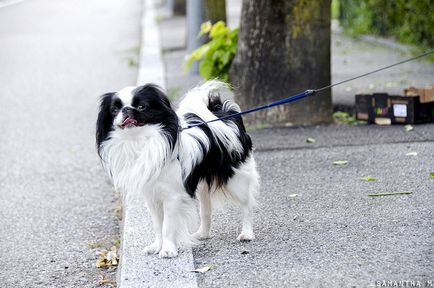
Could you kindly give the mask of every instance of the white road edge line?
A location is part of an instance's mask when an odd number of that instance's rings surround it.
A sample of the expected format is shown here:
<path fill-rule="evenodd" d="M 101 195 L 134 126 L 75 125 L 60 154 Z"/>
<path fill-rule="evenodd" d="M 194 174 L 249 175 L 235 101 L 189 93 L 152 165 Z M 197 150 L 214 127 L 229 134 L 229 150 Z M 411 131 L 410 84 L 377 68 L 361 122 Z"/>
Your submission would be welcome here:
<path fill-rule="evenodd" d="M 194 269 L 192 249 L 183 250 L 176 259 L 159 259 L 157 255 L 145 255 L 143 251 L 144 247 L 153 241 L 152 223 L 142 193 L 129 194 L 124 200 L 123 209 L 122 238 L 120 252 L 120 260 L 117 278 L 118 288 L 165 287 L 173 287 L 198 288 L 196 274 L 190 271 Z M 142 18 L 141 23 L 142 35 L 137 85 L 142 85 L 148 83 L 155 83 L 165 89 L 165 80 L 164 65 L 161 52 L 160 35 L 157 22 L 156 4 L 155 0 L 142 0 Z"/>
<path fill-rule="evenodd" d="M 5 1 L 0 1 L 0 9 L 3 8 L 16 4 L 23 2 L 25 0 L 3 0 Z"/>

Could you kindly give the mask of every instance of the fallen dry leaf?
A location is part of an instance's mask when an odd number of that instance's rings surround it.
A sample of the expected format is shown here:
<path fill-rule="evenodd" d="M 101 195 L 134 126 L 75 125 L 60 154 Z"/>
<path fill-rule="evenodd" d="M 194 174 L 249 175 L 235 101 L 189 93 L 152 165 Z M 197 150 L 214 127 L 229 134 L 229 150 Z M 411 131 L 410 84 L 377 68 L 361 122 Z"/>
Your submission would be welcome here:
<path fill-rule="evenodd" d="M 207 264 L 207 265 L 201 268 L 195 269 L 196 270 L 191 270 L 191 272 L 202 273 L 204 273 L 210 270 L 210 269 L 214 269 L 215 267 L 215 265 L 213 264 Z"/>
<path fill-rule="evenodd" d="M 112 246 L 109 252 L 106 249 L 99 251 L 96 253 L 99 257 L 96 262 L 96 267 L 101 268 L 108 266 L 114 266 L 118 265 L 118 260 L 119 258 L 117 254 L 117 248 L 116 246 Z"/>
<path fill-rule="evenodd" d="M 316 142 L 317 141 L 313 138 L 310 137 L 306 139 L 306 142 L 310 144 L 312 144 Z"/>
<path fill-rule="evenodd" d="M 334 165 L 344 165 L 348 164 L 348 161 L 346 160 L 336 160 L 338 161 L 334 161 L 333 164 Z"/>
<path fill-rule="evenodd" d="M 100 259 L 97 259 L 96 263 L 96 267 L 98 268 L 102 268 L 107 266 L 106 264 L 106 260 L 102 258 L 98 258 Z"/>
<path fill-rule="evenodd" d="M 417 152 L 413 151 L 414 152 L 410 152 L 406 153 L 406 156 L 416 156 L 419 154 Z"/>
<path fill-rule="evenodd" d="M 414 129 L 414 127 L 412 125 L 408 124 L 404 126 L 405 131 L 408 132 L 415 130 Z"/>
<path fill-rule="evenodd" d="M 112 280 L 105 277 L 107 276 L 103 275 L 99 275 L 98 285 L 110 285 L 112 287 L 116 287 L 116 283 Z"/>

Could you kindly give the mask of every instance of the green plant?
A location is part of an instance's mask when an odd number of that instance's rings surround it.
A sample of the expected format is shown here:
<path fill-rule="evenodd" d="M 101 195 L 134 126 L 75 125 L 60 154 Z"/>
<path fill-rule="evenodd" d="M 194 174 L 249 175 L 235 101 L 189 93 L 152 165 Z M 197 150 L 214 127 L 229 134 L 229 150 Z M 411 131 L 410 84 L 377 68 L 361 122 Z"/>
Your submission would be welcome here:
<path fill-rule="evenodd" d="M 346 112 L 338 111 L 333 113 L 333 118 L 335 123 L 340 124 L 346 124 L 355 125 L 360 123 L 360 121 L 357 121 L 355 116 L 348 113 Z"/>
<path fill-rule="evenodd" d="M 432 12 L 432 0 L 396 0 L 392 1 L 376 0 L 339 0 L 339 16 L 341 25 L 344 27 L 345 31 L 355 36 L 368 33 L 373 34 L 390 37 L 391 36 L 404 43 L 418 45 L 424 48 L 432 48 L 434 44 L 434 19 Z"/>
<path fill-rule="evenodd" d="M 339 17 L 339 0 L 332 0 L 331 3 L 331 9 L 332 19 L 338 19 Z"/>
<path fill-rule="evenodd" d="M 187 58 L 184 71 L 185 72 L 189 69 L 193 62 L 198 61 L 199 63 L 199 72 L 204 79 L 218 78 L 225 81 L 228 81 L 229 70 L 237 49 L 238 39 L 238 28 L 232 30 L 227 27 L 223 21 L 219 21 L 213 25 L 209 22 L 206 22 L 201 25 L 201 30 L 198 36 L 207 35 L 209 39 L 209 41 L 201 46 L 190 54 Z"/>

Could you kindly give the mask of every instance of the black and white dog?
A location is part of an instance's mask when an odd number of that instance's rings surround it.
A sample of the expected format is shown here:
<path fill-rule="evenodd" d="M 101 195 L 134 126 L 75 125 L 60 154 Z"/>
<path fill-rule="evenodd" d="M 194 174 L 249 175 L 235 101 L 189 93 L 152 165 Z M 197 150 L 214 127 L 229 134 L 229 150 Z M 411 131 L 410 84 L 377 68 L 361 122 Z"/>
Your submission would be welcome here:
<path fill-rule="evenodd" d="M 175 257 L 178 253 L 178 247 L 185 244 L 197 243 L 197 239 L 209 239 L 212 206 L 210 201 L 223 195 L 239 204 L 242 212 L 242 230 L 237 239 L 241 241 L 248 241 L 254 238 L 252 226 L 252 211 L 259 188 L 259 178 L 252 152 L 252 142 L 246 131 L 241 117 L 206 124 L 183 130 L 183 127 L 241 111 L 238 106 L 229 100 L 223 101 L 219 93 L 229 93 L 226 84 L 218 81 L 210 81 L 189 91 L 179 105 L 179 109 L 175 112 L 165 94 L 154 85 L 124 88 L 118 92 L 102 95 L 96 130 L 97 149 L 105 169 L 112 179 L 115 188 L 124 193 L 144 193 L 152 218 L 155 235 L 154 243 L 146 247 L 145 252 L 149 254 L 158 252 L 160 257 Z M 190 234 L 191 225 L 194 221 L 195 210 L 194 197 L 199 197 L 201 221 L 197 233 Z"/>

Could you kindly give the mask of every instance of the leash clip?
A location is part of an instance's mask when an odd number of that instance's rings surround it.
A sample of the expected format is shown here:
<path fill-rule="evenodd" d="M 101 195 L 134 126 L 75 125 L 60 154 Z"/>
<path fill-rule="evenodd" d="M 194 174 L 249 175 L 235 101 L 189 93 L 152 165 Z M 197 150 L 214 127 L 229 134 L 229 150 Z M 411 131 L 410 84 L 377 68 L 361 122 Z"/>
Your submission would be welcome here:
<path fill-rule="evenodd" d="M 309 89 L 305 91 L 305 94 L 308 95 L 312 95 L 316 93 L 316 90 L 312 89 Z"/>

